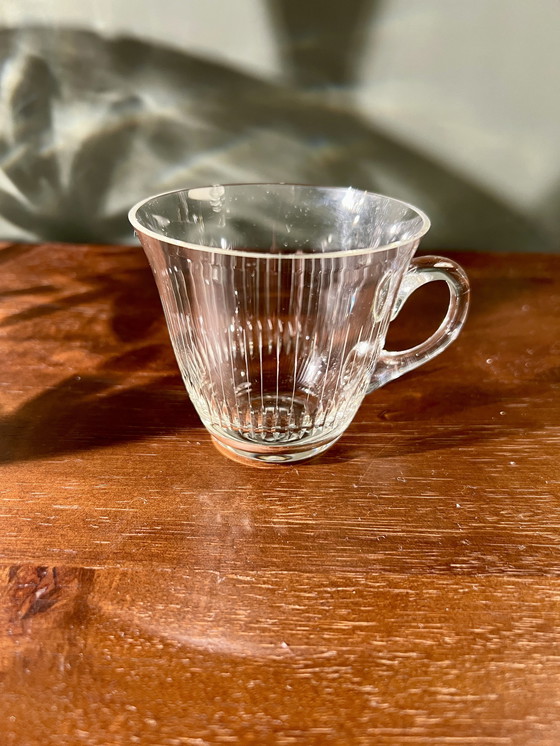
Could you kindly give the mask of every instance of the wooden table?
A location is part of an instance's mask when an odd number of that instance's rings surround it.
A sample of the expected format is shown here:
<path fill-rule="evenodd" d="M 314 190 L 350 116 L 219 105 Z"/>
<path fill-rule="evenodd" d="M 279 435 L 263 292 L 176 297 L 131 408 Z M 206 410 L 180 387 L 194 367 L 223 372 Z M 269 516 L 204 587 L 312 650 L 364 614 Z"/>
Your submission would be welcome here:
<path fill-rule="evenodd" d="M 152 277 L 140 248 L 38 245 L 0 244 L 1 451 L 0 508 L 0 746 L 260 744 L 560 744 L 560 256 L 455 255 L 469 272 L 473 288 L 472 312 L 460 339 L 441 357 L 367 398 L 346 436 L 320 459 L 296 466 L 255 469 L 226 460 L 215 451 L 186 396 L 171 351 Z M 413 342 L 433 328 L 445 300 L 421 289 L 391 333 L 392 346 Z"/>

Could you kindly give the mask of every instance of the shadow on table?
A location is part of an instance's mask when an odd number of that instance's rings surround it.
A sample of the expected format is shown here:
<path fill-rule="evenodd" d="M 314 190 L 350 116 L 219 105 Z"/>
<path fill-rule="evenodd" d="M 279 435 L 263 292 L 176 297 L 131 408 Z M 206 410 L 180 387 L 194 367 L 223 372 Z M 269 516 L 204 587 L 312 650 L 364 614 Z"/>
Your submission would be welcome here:
<path fill-rule="evenodd" d="M 52 271 L 45 274 L 40 247 L 15 243 L 0 249 L 0 261 L 6 268 L 6 274 L 30 283 L 23 286 L 16 281 L 0 292 L 0 297 L 8 300 L 6 307 L 9 311 L 0 324 L 12 356 L 12 370 L 25 365 L 44 366 L 47 376 L 52 374 L 44 359 L 53 348 L 71 356 L 70 375 L 53 385 L 46 386 L 14 411 L 0 418 L 0 463 L 31 460 L 115 445 L 202 426 L 188 398 L 170 347 L 159 298 L 152 274 L 139 249 L 52 245 Z M 91 272 L 93 256 L 97 272 Z M 25 344 L 18 344 L 22 332 Z M 105 353 L 100 363 L 99 352 Z"/>
<path fill-rule="evenodd" d="M 114 377 L 98 375 L 73 376 L 24 403 L 16 412 L 0 420 L 0 441 L 4 445 L 0 454 L 0 464 L 49 457 L 141 440 L 154 435 L 177 433 L 183 430 L 203 427 L 188 398 L 179 375 L 159 377 L 145 385 L 126 387 L 115 383 Z"/>
<path fill-rule="evenodd" d="M 164 327 L 161 306 L 153 278 L 148 268 L 132 269 L 120 269 L 116 266 L 113 273 L 83 274 L 76 278 L 85 288 L 77 292 L 65 293 L 52 284 L 29 286 L 14 290 L 0 291 L 0 299 L 16 296 L 46 296 L 44 301 L 28 306 L 22 310 L 5 316 L 0 323 L 0 327 L 5 329 L 24 322 L 40 321 L 61 312 L 72 311 L 96 302 L 111 306 L 111 325 L 113 334 L 125 344 L 153 337 L 154 326 Z M 0 252 L 0 264 L 4 253 Z"/>

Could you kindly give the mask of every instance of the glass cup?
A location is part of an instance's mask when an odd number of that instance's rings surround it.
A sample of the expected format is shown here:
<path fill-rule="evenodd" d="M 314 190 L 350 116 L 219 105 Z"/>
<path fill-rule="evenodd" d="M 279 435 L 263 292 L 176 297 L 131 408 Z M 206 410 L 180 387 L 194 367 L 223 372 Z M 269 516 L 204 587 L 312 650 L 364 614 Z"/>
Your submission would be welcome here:
<path fill-rule="evenodd" d="M 464 271 L 450 259 L 435 257 L 412 258 L 430 220 L 419 210 L 396 199 L 355 189 L 281 184 L 236 184 L 184 189 L 151 197 L 135 205 L 128 215 L 155 275 L 174 350 L 188 392 L 201 420 L 222 452 L 247 462 L 290 463 L 315 456 L 330 447 L 345 432 L 366 394 L 438 355 L 456 338 L 466 318 L 470 289 Z M 436 280 L 446 281 L 451 295 L 447 312 L 438 330 L 426 341 L 403 352 L 384 350 L 387 328 L 411 293 L 421 285 Z"/>

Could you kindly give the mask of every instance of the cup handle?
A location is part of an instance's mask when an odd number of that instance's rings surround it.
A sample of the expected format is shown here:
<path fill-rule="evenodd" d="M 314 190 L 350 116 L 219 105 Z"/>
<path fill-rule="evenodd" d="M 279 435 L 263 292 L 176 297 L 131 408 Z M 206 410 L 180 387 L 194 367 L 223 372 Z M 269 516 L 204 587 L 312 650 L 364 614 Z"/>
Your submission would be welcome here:
<path fill-rule="evenodd" d="M 446 258 L 434 256 L 426 256 L 413 259 L 400 286 L 391 316 L 391 322 L 395 319 L 406 301 L 415 290 L 428 282 L 444 280 L 447 284 L 451 295 L 446 315 L 436 332 L 425 341 L 416 346 L 404 351 L 390 351 L 382 350 L 367 393 L 369 393 L 428 361 L 446 349 L 457 337 L 463 326 L 468 312 L 470 291 L 468 279 L 463 269 L 455 262 Z"/>

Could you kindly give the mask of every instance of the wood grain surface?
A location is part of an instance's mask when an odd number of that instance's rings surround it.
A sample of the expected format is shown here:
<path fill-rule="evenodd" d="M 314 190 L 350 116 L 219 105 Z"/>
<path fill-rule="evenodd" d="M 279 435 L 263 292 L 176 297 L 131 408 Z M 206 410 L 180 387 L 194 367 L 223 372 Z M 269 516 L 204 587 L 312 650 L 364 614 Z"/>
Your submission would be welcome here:
<path fill-rule="evenodd" d="M 346 435 L 321 458 L 296 466 L 257 469 L 234 463 L 217 453 L 188 400 L 173 357 L 151 273 L 140 249 L 122 247 L 0 243 L 0 746 L 92 745 L 203 746 L 207 744 L 551 744 L 560 744 L 560 256 L 453 254 L 466 268 L 473 286 L 472 311 L 462 336 L 444 355 L 368 397 Z M 416 342 L 437 325 L 446 297 L 432 288 L 419 290 L 390 332 L 394 349 Z"/>

